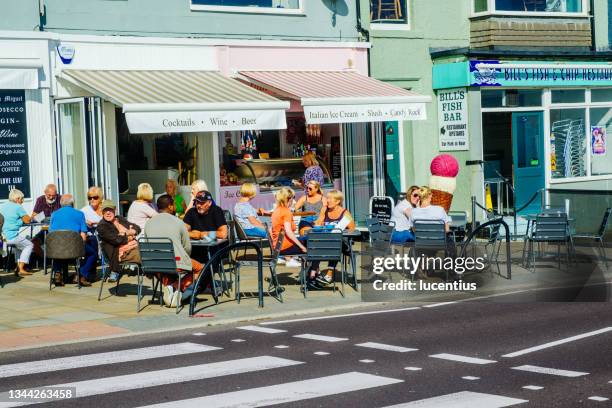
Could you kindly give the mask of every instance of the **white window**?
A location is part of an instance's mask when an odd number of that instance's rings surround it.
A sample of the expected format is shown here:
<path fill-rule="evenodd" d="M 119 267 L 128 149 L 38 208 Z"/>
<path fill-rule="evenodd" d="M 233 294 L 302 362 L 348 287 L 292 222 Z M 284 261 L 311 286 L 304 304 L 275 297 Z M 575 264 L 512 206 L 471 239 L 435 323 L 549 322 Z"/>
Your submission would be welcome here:
<path fill-rule="evenodd" d="M 370 20 L 373 29 L 387 29 L 391 30 L 404 29 L 409 29 L 410 16 L 409 13 L 408 0 L 370 0 Z"/>
<path fill-rule="evenodd" d="M 559 16 L 587 16 L 587 0 L 472 0 L 472 10 L 474 15 L 492 14 L 509 15 Z"/>
<path fill-rule="evenodd" d="M 246 13 L 281 14 L 303 14 L 303 10 L 302 5 L 305 0 L 191 0 L 191 9 L 201 11 L 233 12 Z"/>

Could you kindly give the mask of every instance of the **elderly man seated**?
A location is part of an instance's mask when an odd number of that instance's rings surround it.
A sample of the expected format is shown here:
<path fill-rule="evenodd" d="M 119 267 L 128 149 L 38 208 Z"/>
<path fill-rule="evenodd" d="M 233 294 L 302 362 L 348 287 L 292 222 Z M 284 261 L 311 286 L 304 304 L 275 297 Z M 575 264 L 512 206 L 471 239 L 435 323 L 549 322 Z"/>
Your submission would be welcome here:
<path fill-rule="evenodd" d="M 84 213 L 74 208 L 74 201 L 73 196 L 69 194 L 61 195 L 60 202 L 61 208 L 52 214 L 49 228 L 49 232 L 64 230 L 74 231 L 80 234 L 84 241 L 87 241 L 87 226 Z M 76 279 L 79 279 L 81 286 L 91 286 L 90 281 L 95 279 L 95 267 L 97 259 L 97 248 L 86 244 L 85 247 L 85 260 L 79 271 L 80 277 L 75 276 L 71 283 L 76 283 Z M 56 285 L 62 286 L 67 278 L 69 261 L 63 260 L 53 260 L 53 269 L 55 273 Z"/>
<path fill-rule="evenodd" d="M 228 235 L 228 228 L 223 211 L 221 208 L 214 203 L 211 193 L 207 191 L 201 191 L 196 194 L 194 201 L 194 207 L 187 211 L 183 221 L 186 225 L 189 232 L 189 236 L 194 240 L 211 239 L 227 239 Z M 193 254 L 194 258 L 203 262 L 206 258 L 204 251 L 210 251 L 211 256 L 219 247 L 211 248 L 198 247 L 197 252 Z"/>
<path fill-rule="evenodd" d="M 173 276 L 164 275 L 161 280 L 162 284 L 163 299 L 166 306 L 171 307 L 176 307 L 178 300 L 181 293 L 186 293 L 201 271 L 204 265 L 190 257 L 192 247 L 186 225 L 176 216 L 176 206 L 173 198 L 169 194 L 164 194 L 157 199 L 157 206 L 160 213 L 147 221 L 145 228 L 145 236 L 153 238 L 169 238 L 173 244 L 177 269 L 183 272 L 191 272 L 181 280 L 181 286 L 179 289 L 177 279 Z"/>
<path fill-rule="evenodd" d="M 56 211 L 61 208 L 61 204 L 57 196 L 57 187 L 53 184 L 48 184 L 44 190 L 44 194 L 37 198 L 34 206 L 32 214 L 32 218 L 36 217 L 39 213 L 44 213 L 45 218 L 51 217 L 52 213 Z"/>

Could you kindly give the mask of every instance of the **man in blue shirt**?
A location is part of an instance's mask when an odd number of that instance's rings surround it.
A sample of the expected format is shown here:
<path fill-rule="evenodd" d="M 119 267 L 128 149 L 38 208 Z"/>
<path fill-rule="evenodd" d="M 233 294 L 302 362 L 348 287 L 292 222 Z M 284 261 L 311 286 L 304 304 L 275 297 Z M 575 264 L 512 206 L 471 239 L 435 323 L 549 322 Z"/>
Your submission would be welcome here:
<path fill-rule="evenodd" d="M 78 210 L 74 209 L 74 201 L 73 196 L 69 194 L 61 195 L 60 203 L 62 208 L 52 213 L 51 219 L 49 227 L 49 232 L 61 230 L 68 230 L 78 232 L 86 243 L 85 248 L 85 260 L 80 269 L 80 282 L 81 286 L 92 286 L 88 280 L 92 268 L 95 272 L 95 267 L 97 259 L 97 249 L 87 244 L 87 226 L 84 213 Z M 53 265 L 57 285 L 61 286 L 68 273 L 68 261 L 54 260 Z"/>

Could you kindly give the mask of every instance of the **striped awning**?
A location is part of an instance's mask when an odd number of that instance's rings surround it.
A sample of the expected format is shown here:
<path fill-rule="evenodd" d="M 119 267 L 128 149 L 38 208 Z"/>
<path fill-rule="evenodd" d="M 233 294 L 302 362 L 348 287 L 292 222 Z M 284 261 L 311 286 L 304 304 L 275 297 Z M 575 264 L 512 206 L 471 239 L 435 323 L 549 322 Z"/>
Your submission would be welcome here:
<path fill-rule="evenodd" d="M 373 122 L 378 121 L 407 120 L 421 120 L 426 118 L 425 102 L 432 102 L 430 97 L 415 93 L 360 74 L 353 71 L 239 71 L 242 78 L 258 88 L 264 89 L 278 96 L 299 100 L 304 108 L 307 123 Z"/>
<path fill-rule="evenodd" d="M 68 70 L 62 70 L 60 77 L 123 108 L 130 132 L 135 133 L 186 132 L 275 129 L 286 129 L 285 112 L 289 104 L 214 71 L 96 70 Z"/>

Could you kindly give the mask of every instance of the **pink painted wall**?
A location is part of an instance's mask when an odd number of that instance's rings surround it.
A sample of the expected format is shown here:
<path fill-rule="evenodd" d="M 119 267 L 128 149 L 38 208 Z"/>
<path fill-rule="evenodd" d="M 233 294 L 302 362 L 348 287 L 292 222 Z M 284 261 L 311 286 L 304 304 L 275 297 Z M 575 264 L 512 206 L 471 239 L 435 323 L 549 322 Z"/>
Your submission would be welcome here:
<path fill-rule="evenodd" d="M 336 70 L 353 69 L 364 75 L 368 76 L 367 53 L 367 48 L 351 48 L 299 47 L 230 46 L 226 47 L 218 47 L 219 67 L 224 74 L 231 75 L 240 70 Z"/>

